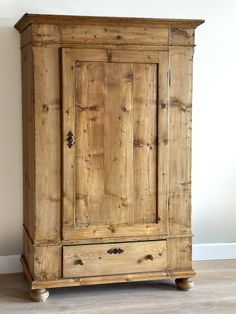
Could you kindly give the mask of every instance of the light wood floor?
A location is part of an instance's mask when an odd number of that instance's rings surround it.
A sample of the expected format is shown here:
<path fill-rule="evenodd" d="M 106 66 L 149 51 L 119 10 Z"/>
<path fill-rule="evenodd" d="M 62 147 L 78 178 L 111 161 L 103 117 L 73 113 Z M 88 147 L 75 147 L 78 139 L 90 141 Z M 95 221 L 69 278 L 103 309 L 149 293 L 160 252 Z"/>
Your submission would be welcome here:
<path fill-rule="evenodd" d="M 195 281 L 196 287 L 188 292 L 176 290 L 173 281 L 159 281 L 105 285 L 99 286 L 76 287 L 68 288 L 50 289 L 50 295 L 48 299 L 45 303 L 33 303 L 28 298 L 28 287 L 23 274 L 7 275 L 0 276 L 0 314 L 10 313 L 25 314 L 29 313 L 38 314 L 44 313 L 83 314 L 116 314 L 120 313 L 125 314 L 149 314 L 166 313 L 171 314 L 186 313 L 190 314 L 231 313 L 236 314 L 236 260 L 229 260 L 227 261 L 216 261 L 200 262 L 194 263 L 194 268 L 198 272 L 198 276 Z"/>

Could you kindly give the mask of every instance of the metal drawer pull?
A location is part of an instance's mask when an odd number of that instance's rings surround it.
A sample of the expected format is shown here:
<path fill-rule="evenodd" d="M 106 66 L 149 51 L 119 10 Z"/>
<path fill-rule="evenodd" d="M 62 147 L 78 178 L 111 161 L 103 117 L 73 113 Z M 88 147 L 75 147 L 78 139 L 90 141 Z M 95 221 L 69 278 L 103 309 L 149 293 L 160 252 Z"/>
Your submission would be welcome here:
<path fill-rule="evenodd" d="M 84 261 L 81 259 L 77 260 L 75 260 L 74 264 L 77 265 L 84 265 Z"/>
<path fill-rule="evenodd" d="M 110 254 L 120 254 L 124 252 L 124 250 L 120 248 L 112 248 L 108 250 L 107 253 Z"/>
<path fill-rule="evenodd" d="M 154 255 L 150 255 L 152 254 L 148 255 L 144 258 L 147 260 L 154 260 Z"/>
<path fill-rule="evenodd" d="M 137 261 L 137 263 L 141 263 L 145 261 L 145 260 L 149 260 L 153 261 L 155 256 L 150 254 L 147 255 L 141 258 Z"/>

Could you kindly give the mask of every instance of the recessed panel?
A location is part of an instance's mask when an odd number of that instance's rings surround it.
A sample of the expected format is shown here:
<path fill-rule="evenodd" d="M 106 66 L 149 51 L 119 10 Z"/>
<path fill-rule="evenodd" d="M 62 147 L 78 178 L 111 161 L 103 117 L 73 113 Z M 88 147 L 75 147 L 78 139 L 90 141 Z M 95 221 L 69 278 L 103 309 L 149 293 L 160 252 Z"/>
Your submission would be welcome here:
<path fill-rule="evenodd" d="M 155 223 L 157 214 L 156 196 L 157 180 L 157 150 L 156 146 L 157 136 L 157 65 L 152 64 L 83 62 L 77 62 L 75 70 L 75 135 L 76 139 L 75 154 L 75 226 L 94 225 L 107 225 L 145 223 Z"/>

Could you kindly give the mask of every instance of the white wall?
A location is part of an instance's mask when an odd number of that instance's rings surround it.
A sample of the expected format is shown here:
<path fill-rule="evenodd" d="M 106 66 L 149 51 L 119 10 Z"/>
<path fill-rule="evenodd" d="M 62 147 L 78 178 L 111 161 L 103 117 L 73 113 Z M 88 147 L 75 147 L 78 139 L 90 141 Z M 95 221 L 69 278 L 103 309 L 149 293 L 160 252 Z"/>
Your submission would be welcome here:
<path fill-rule="evenodd" d="M 22 0 L 0 0 L 0 147 L 0 255 L 12 255 L 22 253 L 22 159 L 20 65 L 19 34 L 13 28 L 14 23 L 26 12 L 35 13 L 45 13 L 90 15 L 151 17 L 184 18 L 195 18 L 206 19 L 206 23 L 196 30 L 196 42 L 197 46 L 195 54 L 194 73 L 193 108 L 193 231 L 195 235 L 194 243 L 236 242 L 236 190 L 236 147 L 235 143 L 236 131 L 236 101 L 234 96 L 236 65 L 235 57 L 236 53 L 235 35 L 236 23 L 235 13 L 236 9 L 236 2 L 232 0 L 221 1 L 217 0 L 119 0 L 86 0 L 76 1 L 36 0 L 32 1 Z"/>

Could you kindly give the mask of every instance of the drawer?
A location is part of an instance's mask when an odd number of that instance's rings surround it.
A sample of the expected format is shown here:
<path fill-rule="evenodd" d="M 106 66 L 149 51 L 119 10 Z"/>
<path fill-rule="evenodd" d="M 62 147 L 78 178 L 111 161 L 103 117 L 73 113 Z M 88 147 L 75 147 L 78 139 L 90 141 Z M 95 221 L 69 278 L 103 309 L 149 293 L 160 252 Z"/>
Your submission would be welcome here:
<path fill-rule="evenodd" d="M 146 242 L 116 243 L 91 245 L 63 246 L 63 274 L 64 278 L 80 277 L 85 276 L 92 276 L 109 275 L 131 273 L 147 272 L 156 271 L 161 271 L 166 269 L 166 241 L 150 241 Z"/>

